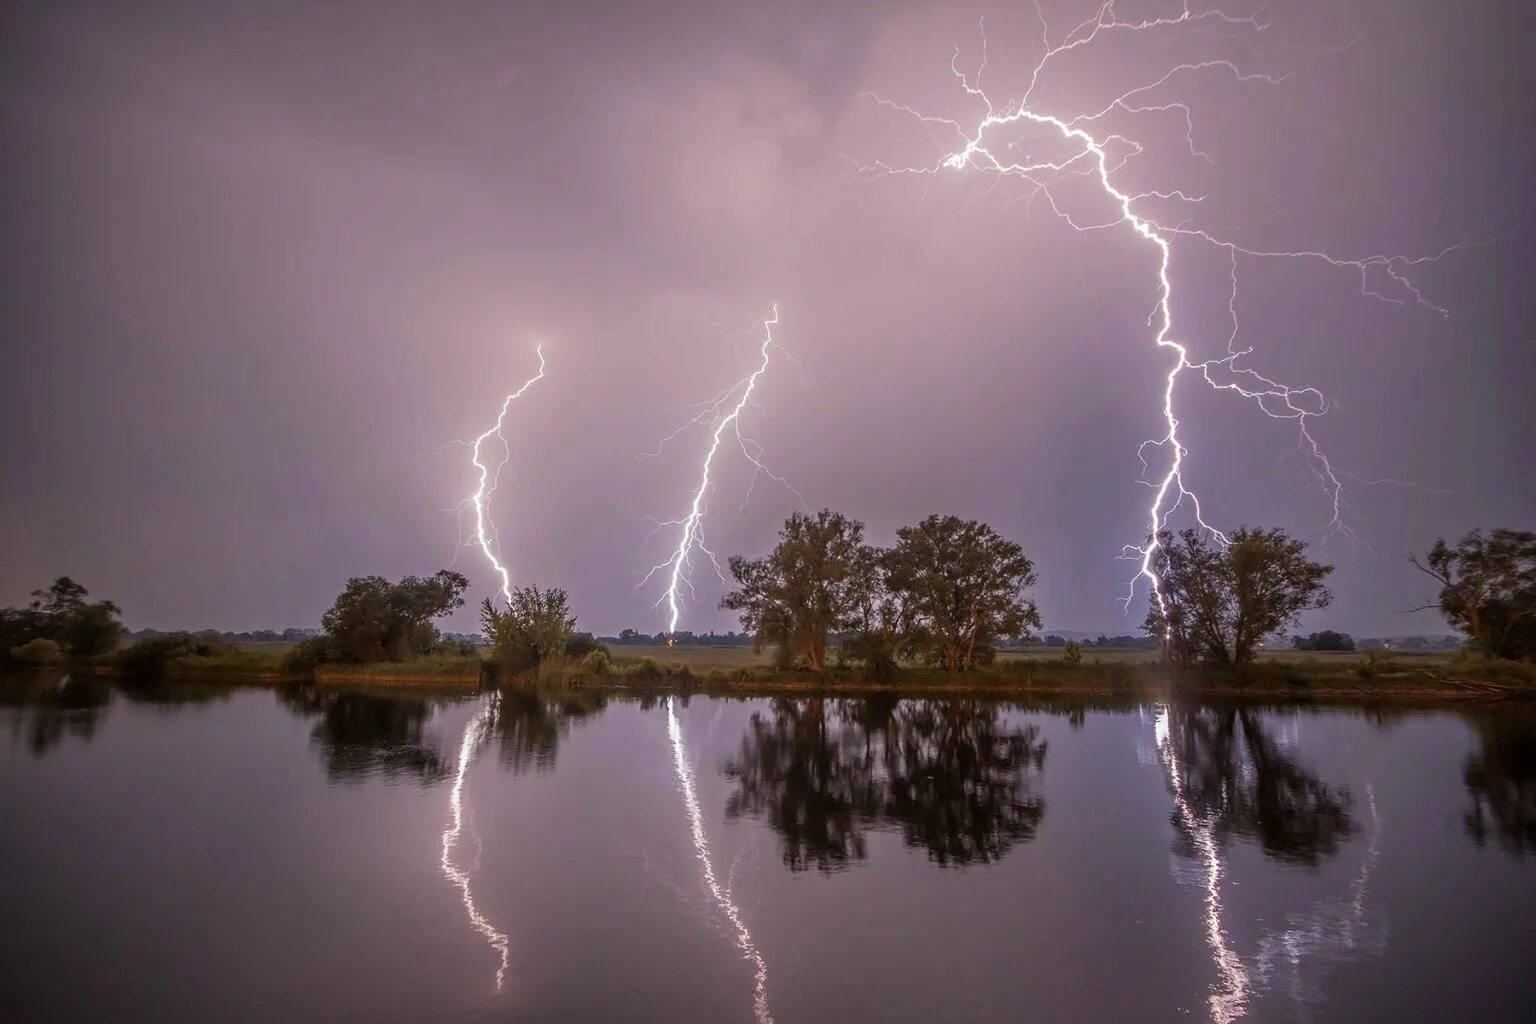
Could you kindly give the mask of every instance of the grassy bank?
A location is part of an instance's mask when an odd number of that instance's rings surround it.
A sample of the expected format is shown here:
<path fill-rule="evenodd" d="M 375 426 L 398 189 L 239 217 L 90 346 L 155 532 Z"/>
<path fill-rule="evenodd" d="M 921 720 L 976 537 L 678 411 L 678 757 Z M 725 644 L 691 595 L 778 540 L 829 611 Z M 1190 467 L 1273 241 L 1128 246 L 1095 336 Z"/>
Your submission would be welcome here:
<path fill-rule="evenodd" d="M 1440 702 L 1501 699 L 1536 699 L 1536 667 L 1525 663 L 1491 662 L 1444 653 L 1386 654 L 1278 652 L 1240 670 L 1172 670 L 1144 652 L 1117 650 L 1087 654 L 1080 664 L 1067 664 L 1057 652 L 1006 652 L 992 664 L 955 676 L 920 666 L 906 666 L 889 679 L 876 679 L 860 668 L 834 666 L 821 674 L 775 668 L 770 657 L 743 648 L 628 645 L 613 648 L 609 664 L 574 661 L 544 666 L 525 681 L 558 687 L 660 690 L 748 695 L 891 692 L 918 695 L 953 692 L 1090 695 L 1153 700 L 1171 694 L 1292 700 Z M 319 666 L 311 675 L 285 669 L 284 652 L 251 645 L 218 655 L 183 655 L 167 662 L 162 674 L 172 680 L 272 684 L 288 681 L 312 681 L 321 685 L 402 686 L 463 692 L 497 680 L 496 667 L 481 653 L 430 656 L 403 662 Z M 104 656 L 70 668 L 103 676 L 122 674 L 121 658 Z"/>

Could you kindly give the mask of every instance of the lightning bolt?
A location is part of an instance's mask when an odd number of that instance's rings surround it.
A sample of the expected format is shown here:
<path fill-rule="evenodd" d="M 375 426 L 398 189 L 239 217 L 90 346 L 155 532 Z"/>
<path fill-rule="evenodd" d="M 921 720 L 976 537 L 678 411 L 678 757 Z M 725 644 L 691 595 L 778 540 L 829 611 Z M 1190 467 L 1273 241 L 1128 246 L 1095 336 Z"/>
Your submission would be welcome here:
<path fill-rule="evenodd" d="M 1240 261 L 1306 260 L 1358 274 L 1361 294 L 1398 308 L 1409 304 L 1445 317 L 1447 311 L 1427 299 L 1411 275 L 1414 269 L 1477 243 L 1460 243 L 1431 256 L 1370 255 L 1344 258 L 1319 251 L 1280 251 L 1246 246 L 1186 223 L 1166 224 L 1143 209 L 1148 200 L 1175 201 L 1186 211 L 1206 198 L 1179 190 L 1134 191 L 1119 183 L 1119 172 L 1146 147 L 1121 132 L 1101 129 L 1098 124 L 1109 115 L 1175 114 L 1182 124 L 1183 140 L 1191 155 L 1211 160 L 1195 143 L 1191 107 L 1183 102 L 1157 102 L 1156 92 L 1173 81 L 1199 75 L 1221 74 L 1240 84 L 1278 85 L 1285 77 L 1244 70 L 1236 61 L 1223 58 L 1176 64 L 1144 84 L 1129 89 L 1098 110 L 1072 114 L 1047 112 L 1036 100 L 1041 81 L 1053 62 L 1108 36 L 1195 29 L 1245 41 L 1268 26 L 1259 14 L 1237 15 L 1218 10 L 1193 13 L 1186 2 L 1179 14 L 1136 21 L 1118 19 L 1110 0 L 1053 44 L 1045 15 L 1036 0 L 1043 55 L 1031 71 L 1023 99 L 999 108 L 980 84 L 987 61 L 984 24 L 981 30 L 981 59 L 974 78 L 960 69 L 958 47 L 950 66 L 964 93 L 984 107 L 980 120 L 970 127 L 867 92 L 872 101 L 918 121 L 942 154 L 935 164 L 917 167 L 853 161 L 854 175 L 862 180 L 894 175 L 935 176 L 973 168 L 995 176 L 988 194 L 1007 178 L 1026 184 L 1025 202 L 1043 198 L 1054 214 L 1080 233 L 1123 227 L 1147 244 L 1156 262 L 1157 302 L 1148 322 L 1155 345 L 1173 356 L 1160 390 L 1163 433 L 1139 446 L 1143 482 L 1154 492 L 1146 511 L 1146 543 L 1126 546 L 1123 556 L 1140 563 L 1123 601 L 1128 609 L 1143 578 L 1160 608 L 1167 611 L 1154 564 L 1161 532 L 1186 502 L 1199 526 L 1224 543 L 1224 535 L 1205 520 L 1198 495 L 1184 480 L 1189 450 L 1181 434 L 1175 393 L 1181 380 L 1192 375 L 1214 390 L 1232 392 L 1272 419 L 1292 421 L 1298 448 L 1332 507 L 1324 532 L 1354 536 L 1346 522 L 1347 506 L 1340 476 L 1311 430 L 1311 420 L 1328 412 L 1332 404 L 1317 387 L 1284 385 L 1245 364 L 1253 349 L 1239 347 L 1238 284 Z M 1193 357 L 1189 343 L 1175 336 L 1175 287 L 1170 268 L 1176 242 L 1211 248 L 1229 256 L 1231 330 L 1224 355 L 1202 360 Z M 1094 182 L 1116 212 L 1106 220 L 1086 223 L 1063 207 L 1053 189 L 1070 178 Z M 1057 156 L 1027 156 L 1035 132 L 1065 149 Z M 1168 453 L 1161 475 L 1149 481 L 1147 455 L 1152 448 Z M 993 140 L 1010 129 L 1030 133 L 1017 140 Z"/>
<path fill-rule="evenodd" d="M 734 437 L 741 452 L 753 468 L 753 475 L 740 508 L 745 508 L 760 475 L 766 476 L 788 489 L 804 504 L 803 496 L 764 464 L 762 447 L 742 433 L 740 422 L 759 380 L 768 369 L 775 350 L 782 350 L 773 337 L 772 329 L 778 322 L 778 308 L 775 304 L 769 317 L 761 322 L 763 331 L 758 364 L 750 373 L 698 406 L 687 422 L 665 437 L 649 457 L 657 455 L 666 444 L 692 426 L 711 425 L 710 442 L 702 462 L 699 479 L 686 514 L 680 519 L 653 520 L 656 528 L 678 527 L 678 541 L 669 558 L 646 572 L 637 587 L 642 587 L 660 572 L 666 574 L 668 585 L 655 607 L 666 604 L 668 609 L 667 633 L 676 632 L 681 613 L 684 589 L 692 593 L 691 570 L 695 551 L 704 553 L 722 583 L 726 580 L 718 559 L 705 542 L 702 525 L 713 486 L 711 475 L 716 456 L 728 436 Z"/>
<path fill-rule="evenodd" d="M 714 869 L 695 785 L 694 773 L 687 756 L 679 720 L 676 711 L 676 697 L 669 697 L 667 702 L 668 734 L 673 749 L 674 765 L 688 818 L 695 852 L 702 868 L 705 885 L 735 933 L 735 941 L 743 956 L 754 964 L 754 1013 L 759 1024 L 774 1024 L 767 998 L 767 968 L 764 958 L 756 947 L 729 890 L 720 883 Z"/>
<path fill-rule="evenodd" d="M 499 537 L 488 513 L 488 506 L 498 486 L 500 474 L 510 458 L 510 446 L 503 432 L 503 427 L 511 405 L 545 375 L 546 364 L 541 344 L 535 347 L 539 362 L 538 372 L 514 392 L 505 397 L 496 421 L 472 442 L 471 462 L 479 474 L 476 490 L 457 507 L 461 510 L 468 509 L 473 511 L 475 541 L 500 578 L 500 592 L 504 601 L 510 602 L 510 573 L 499 557 Z M 503 456 L 493 469 L 481 460 L 483 444 L 494 434 L 502 444 Z"/>
<path fill-rule="evenodd" d="M 440 866 L 444 875 L 460 892 L 462 902 L 472 927 L 485 938 L 492 950 L 499 954 L 499 965 L 496 976 L 496 986 L 499 991 L 503 986 L 509 963 L 509 936 L 494 927 L 478 909 L 471 890 L 470 873 L 457 865 L 453 854 L 464 829 L 463 786 L 468 768 L 483 739 L 486 727 L 494 712 L 494 705 L 488 704 L 485 710 L 468 723 L 462 736 L 456 773 L 450 792 L 450 822 L 442 836 Z"/>

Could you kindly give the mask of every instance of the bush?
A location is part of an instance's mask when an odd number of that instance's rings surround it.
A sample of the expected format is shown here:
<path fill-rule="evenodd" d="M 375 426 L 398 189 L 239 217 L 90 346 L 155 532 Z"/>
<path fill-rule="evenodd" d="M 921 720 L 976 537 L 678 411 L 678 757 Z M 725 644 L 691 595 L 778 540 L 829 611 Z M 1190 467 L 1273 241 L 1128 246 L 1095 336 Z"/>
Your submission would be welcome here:
<path fill-rule="evenodd" d="M 142 678 L 154 678 L 160 676 L 169 662 L 186 655 L 196 655 L 207 658 L 227 657 L 236 653 L 236 648 L 213 637 L 180 632 L 164 634 L 143 638 L 130 645 L 123 654 L 122 668 L 125 675 Z"/>
<path fill-rule="evenodd" d="M 1081 664 L 1083 658 L 1081 645 L 1076 640 L 1068 640 L 1065 645 L 1063 650 L 1062 659 L 1063 663 L 1069 665 L 1077 665 Z"/>
<path fill-rule="evenodd" d="M 60 663 L 63 659 L 62 651 L 55 641 L 45 638 L 35 638 L 10 650 L 10 658 L 22 664 L 36 666 L 54 665 Z"/>
<path fill-rule="evenodd" d="M 593 677 L 600 678 L 608 675 L 613 667 L 608 651 L 605 647 L 598 646 L 586 654 L 581 662 L 582 670 L 587 674 Z"/>
<path fill-rule="evenodd" d="M 296 645 L 287 653 L 282 662 L 282 669 L 285 674 L 304 677 L 311 676 L 319 666 L 336 660 L 334 649 L 329 637 L 322 634 L 308 637 Z"/>
<path fill-rule="evenodd" d="M 1366 679 L 1374 678 L 1379 674 L 1392 668 L 1393 664 L 1390 656 L 1381 651 L 1372 649 L 1367 651 L 1365 656 L 1357 667 L 1357 672 L 1360 677 Z"/>

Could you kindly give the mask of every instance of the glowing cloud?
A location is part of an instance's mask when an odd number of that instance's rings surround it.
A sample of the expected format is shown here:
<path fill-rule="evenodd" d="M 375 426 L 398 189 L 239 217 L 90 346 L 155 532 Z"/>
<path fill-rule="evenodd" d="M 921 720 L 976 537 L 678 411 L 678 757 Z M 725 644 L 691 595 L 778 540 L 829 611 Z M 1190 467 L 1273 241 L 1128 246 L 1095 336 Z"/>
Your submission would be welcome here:
<path fill-rule="evenodd" d="M 1218 9 L 1194 14 L 1186 4 L 1179 15 L 1133 21 L 1119 20 L 1109 1 L 1055 42 L 1037 2 L 1043 54 L 1033 68 L 1023 97 L 1016 104 L 998 108 L 980 84 L 987 62 L 984 30 L 980 63 L 974 79 L 958 68 L 958 48 L 950 66 L 965 94 L 980 102 L 984 113 L 970 127 L 870 94 L 872 100 L 917 120 L 941 148 L 943 155 L 932 165 L 898 167 L 881 162 L 855 163 L 856 174 L 864 179 L 893 175 L 933 176 L 975 169 L 1026 185 L 1028 198 L 1043 197 L 1055 214 L 1080 233 L 1122 227 L 1144 241 L 1154 257 L 1158 301 L 1151 320 L 1154 345 L 1171 353 L 1173 360 L 1159 390 L 1164 433 L 1143 443 L 1139 451 L 1153 495 L 1146 511 L 1147 542 L 1124 549 L 1140 565 L 1124 601 L 1128 608 L 1139 579 L 1145 578 L 1159 607 L 1164 602 L 1153 566 L 1160 532 L 1186 500 L 1198 525 L 1223 541 L 1223 535 L 1203 519 L 1198 496 L 1185 482 L 1187 449 L 1175 401 L 1179 380 L 1191 375 L 1213 389 L 1235 393 L 1269 417 L 1294 423 L 1299 443 L 1332 507 L 1328 530 L 1349 533 L 1341 478 L 1310 430 L 1310 420 L 1328 411 L 1331 403 L 1315 387 L 1285 385 L 1242 364 L 1252 350 L 1238 347 L 1238 260 L 1311 260 L 1359 274 L 1362 294 L 1395 306 L 1412 304 L 1445 316 L 1446 310 L 1428 301 L 1408 274 L 1414 267 L 1434 261 L 1463 246 L 1452 246 L 1433 256 L 1415 258 L 1393 255 L 1341 257 L 1318 251 L 1278 251 L 1243 246 L 1186 222 L 1167 225 L 1142 209 L 1146 200 L 1177 201 L 1187 209 L 1203 199 L 1180 190 L 1134 191 L 1119 183 L 1118 174 L 1145 146 L 1119 131 L 1100 130 L 1097 125 L 1110 114 L 1176 113 L 1184 125 L 1183 141 L 1194 156 L 1208 158 L 1193 141 L 1191 109 L 1187 103 L 1154 100 L 1154 91 L 1195 74 L 1224 74 L 1239 83 L 1279 84 L 1284 78 L 1244 70 L 1235 60 L 1217 59 L 1175 64 L 1096 110 L 1075 113 L 1049 112 L 1035 97 L 1042 77 L 1054 61 L 1112 34 L 1155 34 L 1193 28 L 1234 40 L 1266 29 L 1259 15 L 1232 15 Z M 1224 356 L 1196 361 L 1187 343 L 1175 336 L 1175 286 L 1170 268 L 1175 242 L 1207 247 L 1229 255 L 1231 331 Z M 1062 207 L 1052 190 L 1071 177 L 1095 183 L 1116 214 L 1102 223 L 1084 223 Z M 1037 129 L 1063 150 L 1056 156 L 1029 156 L 1032 139 L 1001 140 L 996 137 L 1019 127 Z M 1166 465 L 1153 480 L 1145 456 L 1152 447 L 1167 452 Z M 935 132 L 953 132 L 953 146 L 940 142 Z"/>

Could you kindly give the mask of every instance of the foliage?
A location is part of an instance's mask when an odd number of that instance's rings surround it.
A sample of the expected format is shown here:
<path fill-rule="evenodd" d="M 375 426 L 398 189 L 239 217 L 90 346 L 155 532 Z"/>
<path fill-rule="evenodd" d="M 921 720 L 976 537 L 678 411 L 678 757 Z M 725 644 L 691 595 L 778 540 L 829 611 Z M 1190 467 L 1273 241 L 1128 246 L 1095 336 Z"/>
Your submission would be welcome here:
<path fill-rule="evenodd" d="M 1154 604 L 1143 627 L 1149 634 L 1164 637 L 1166 657 L 1181 668 L 1200 661 L 1223 667 L 1250 663 L 1263 639 L 1298 621 L 1303 610 L 1326 607 L 1332 598 L 1323 581 L 1334 569 L 1308 559 L 1304 542 L 1290 538 L 1283 530 L 1243 527 L 1233 531 L 1224 543 L 1214 542 L 1197 530 L 1159 534 L 1151 568 L 1158 578 L 1163 605 Z"/>
<path fill-rule="evenodd" d="M 121 663 L 124 674 L 131 677 L 156 678 L 163 674 L 168 663 L 184 656 L 193 655 L 208 658 L 227 657 L 234 653 L 235 648 L 213 637 L 181 632 L 161 634 L 136 641 L 125 650 Z"/>
<path fill-rule="evenodd" d="M 1497 528 L 1485 536 L 1481 529 L 1466 534 L 1454 549 L 1440 538 L 1422 559 L 1410 555 L 1410 562 L 1442 585 L 1437 605 L 1451 626 L 1467 634 L 1486 655 L 1514 660 L 1536 658 L 1536 533 Z"/>
<path fill-rule="evenodd" d="M 867 584 L 871 558 L 862 542 L 863 524 L 825 508 L 814 515 L 796 512 L 786 521 L 777 546 L 768 556 L 754 560 L 732 555 L 728 566 L 739 587 L 722 598 L 721 607 L 739 612 L 744 629 L 754 634 L 754 647 L 777 643 L 785 662 L 799 662 L 819 673 L 825 666 L 828 636 L 853 627 L 860 593 Z"/>
<path fill-rule="evenodd" d="M 481 607 L 482 626 L 492 645 L 495 658 L 508 677 L 537 668 L 542 664 L 564 657 L 575 635 L 576 618 L 570 615 L 566 593 L 558 588 L 543 589 L 533 586 L 514 588 L 506 608 L 499 611 L 487 597 Z"/>
<path fill-rule="evenodd" d="M 42 637 L 36 637 L 10 650 L 10 655 L 13 660 L 25 665 L 40 666 L 57 664 L 63 660 L 63 652 L 55 641 Z"/>
<path fill-rule="evenodd" d="M 1036 604 L 1023 593 L 1037 581 L 1033 566 L 1019 545 L 1000 536 L 987 525 L 950 516 L 933 515 L 916 525 L 898 530 L 898 545 L 882 555 L 886 586 L 909 615 L 918 633 L 917 645 L 931 662 L 943 665 L 950 673 L 964 671 L 987 659 L 1000 637 L 1030 638 L 1029 629 L 1041 627 Z"/>
<path fill-rule="evenodd" d="M 109 652 L 117 647 L 122 631 L 118 618 L 120 609 L 111 601 L 87 602 L 87 589 L 68 577 L 59 577 L 45 590 L 34 590 L 28 607 L 0 609 L 0 651 L 10 651 L 38 638 L 54 641 L 65 655 L 82 658 L 92 657 Z"/>
<path fill-rule="evenodd" d="M 432 653 L 440 637 L 432 621 L 463 605 L 462 595 L 470 583 L 461 573 L 442 569 L 430 577 L 408 576 L 393 584 L 381 576 L 353 577 L 321 620 L 327 641 L 323 648 L 327 660 L 355 663 L 404 660 Z"/>
<path fill-rule="evenodd" d="M 1081 645 L 1076 640 L 1067 640 L 1064 646 L 1062 658 L 1063 663 L 1070 665 L 1077 665 L 1081 664 L 1083 658 Z"/>
<path fill-rule="evenodd" d="M 1329 630 L 1312 633 L 1304 637 L 1299 635 L 1292 638 L 1293 648 L 1302 651 L 1354 651 L 1357 647 L 1352 635 Z"/>
<path fill-rule="evenodd" d="M 602 677 L 607 675 L 613 670 L 613 665 L 606 648 L 599 646 L 584 655 L 581 663 L 583 671 L 587 674 L 594 677 Z"/>

